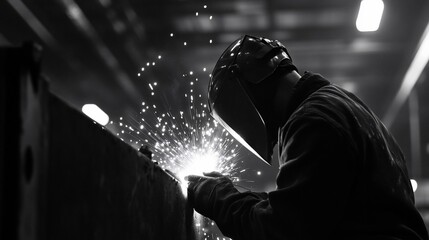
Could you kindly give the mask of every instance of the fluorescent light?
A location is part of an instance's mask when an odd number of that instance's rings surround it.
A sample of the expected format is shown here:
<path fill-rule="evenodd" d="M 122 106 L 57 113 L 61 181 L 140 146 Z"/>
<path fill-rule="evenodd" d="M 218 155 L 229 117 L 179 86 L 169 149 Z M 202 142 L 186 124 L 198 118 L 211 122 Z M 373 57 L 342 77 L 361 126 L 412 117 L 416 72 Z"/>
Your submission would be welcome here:
<path fill-rule="evenodd" d="M 411 91 L 415 85 L 429 61 L 429 22 L 424 32 L 421 39 L 420 44 L 414 57 L 407 71 L 406 72 L 401 85 L 393 101 L 385 115 L 383 121 L 387 127 L 390 127 L 394 120 L 401 107 L 407 99 Z"/>
<path fill-rule="evenodd" d="M 366 32 L 377 31 L 379 27 L 383 12 L 384 8 L 384 4 L 382 0 L 362 0 L 360 6 L 359 13 L 356 22 L 356 27 L 359 31 L 364 32 Z"/>
<path fill-rule="evenodd" d="M 96 105 L 94 104 L 85 104 L 82 108 L 82 112 L 95 121 L 104 126 L 105 125 L 109 122 L 109 116 L 101 109 Z"/>
<path fill-rule="evenodd" d="M 417 189 L 418 187 L 418 184 L 416 180 L 412 179 L 410 179 L 410 180 L 412 187 L 414 193 Z"/>

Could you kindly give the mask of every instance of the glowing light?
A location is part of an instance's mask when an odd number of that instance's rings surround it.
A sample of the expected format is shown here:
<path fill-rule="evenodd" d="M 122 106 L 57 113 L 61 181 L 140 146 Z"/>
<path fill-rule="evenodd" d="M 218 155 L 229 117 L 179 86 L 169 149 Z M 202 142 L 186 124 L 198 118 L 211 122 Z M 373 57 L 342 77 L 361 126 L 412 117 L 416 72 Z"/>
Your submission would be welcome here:
<path fill-rule="evenodd" d="M 359 31 L 364 32 L 366 32 L 377 31 L 379 27 L 381 20 L 384 8 L 384 4 L 382 0 L 362 0 L 360 4 L 360 7 L 358 16 L 356 22 L 356 27 Z"/>
<path fill-rule="evenodd" d="M 138 73 L 137 76 L 140 76 L 142 74 Z"/>
<path fill-rule="evenodd" d="M 211 38 L 209 41 L 210 44 L 213 42 Z"/>
<path fill-rule="evenodd" d="M 177 115 L 170 111 L 164 112 L 159 110 L 151 111 L 146 111 L 149 107 L 146 101 L 140 104 L 146 107 L 141 110 L 139 117 L 132 117 L 132 119 L 142 119 L 135 123 L 123 124 L 119 122 L 120 129 L 122 130 L 118 136 L 122 139 L 126 139 L 130 145 L 134 145 L 138 149 L 143 143 L 150 146 L 153 151 L 153 159 L 158 162 L 161 167 L 172 172 L 180 183 L 185 197 L 187 193 L 187 183 L 183 178 L 188 175 L 201 175 L 205 172 L 209 172 L 216 171 L 228 176 L 234 181 L 238 181 L 236 165 L 238 161 L 237 156 L 238 145 L 234 143 L 231 135 L 220 126 L 207 112 L 207 105 L 196 101 L 204 99 L 198 98 L 194 99 L 194 94 L 185 94 L 185 98 L 189 101 L 189 109 L 186 111 L 178 111 Z M 194 81 L 189 81 L 190 86 L 194 85 Z M 149 87 L 154 90 L 153 85 L 149 83 Z M 157 109 L 157 105 L 153 104 L 153 109 Z M 167 104 L 164 109 L 171 109 Z M 189 92 L 193 92 L 192 88 Z"/>
<path fill-rule="evenodd" d="M 209 19 L 212 20 L 213 16 L 210 16 Z"/>
<path fill-rule="evenodd" d="M 207 7 L 207 5 L 202 6 L 206 9 Z"/>
<path fill-rule="evenodd" d="M 261 171 L 257 171 L 257 175 L 261 175 Z"/>
<path fill-rule="evenodd" d="M 152 159 L 157 162 L 159 167 L 179 182 L 185 196 L 187 192 L 187 183 L 183 178 L 188 175 L 203 175 L 203 172 L 209 172 L 216 171 L 227 176 L 235 183 L 241 180 L 238 175 L 244 172 L 238 170 L 236 165 L 242 160 L 238 157 L 238 150 L 241 148 L 228 132 L 210 116 L 205 98 L 198 92 L 201 88 L 196 85 L 200 82 L 193 72 L 188 69 L 180 80 L 189 81 L 183 84 L 190 89 L 184 95 L 188 105 L 183 109 L 182 101 L 177 101 L 177 95 L 171 100 L 168 94 L 158 94 L 158 90 L 162 89 L 163 84 L 152 81 L 147 82 L 150 93 L 142 102 L 137 112 L 132 113 L 128 112 L 125 119 L 121 117 L 119 121 L 111 121 L 111 124 L 115 124 L 115 134 L 118 138 L 137 149 L 144 145 L 148 146 L 153 153 Z M 203 233 L 212 240 L 217 238 L 210 233 L 211 226 L 215 224 L 197 213 L 196 223 L 200 230 L 200 238 Z M 147 68 L 155 62 L 147 62 L 145 67 Z M 180 106 L 176 106 L 175 102 L 179 102 Z M 168 56 L 163 56 L 167 62 Z M 208 68 L 201 69 L 206 72 Z M 162 59 L 160 54 L 157 59 Z M 170 37 L 175 36 L 171 32 Z M 141 67 L 142 72 L 146 68 Z M 186 46 L 187 42 L 182 42 Z"/>
<path fill-rule="evenodd" d="M 387 127 L 391 126 L 402 105 L 406 102 L 411 91 L 420 77 L 426 66 L 429 60 L 429 22 L 425 29 L 420 40 L 420 44 L 412 61 L 406 72 L 401 85 L 394 99 L 384 117 L 383 121 Z"/>
<path fill-rule="evenodd" d="M 418 184 L 416 180 L 412 179 L 410 179 L 411 184 L 412 186 L 413 192 L 417 192 L 416 191 L 418 187 Z"/>
<path fill-rule="evenodd" d="M 189 175 L 202 175 L 206 172 L 211 172 L 213 171 L 222 172 L 220 157 L 218 152 L 214 152 L 210 150 L 197 149 L 197 150 L 186 151 L 183 156 L 179 156 L 183 163 L 179 170 L 176 170 L 178 178 L 182 183 L 182 189 L 185 194 L 187 187 L 187 183 L 184 178 Z"/>
<path fill-rule="evenodd" d="M 94 104 L 85 104 L 82 108 L 82 112 L 95 121 L 104 126 L 109 123 L 109 116 L 101 109 L 96 105 Z"/>
<path fill-rule="evenodd" d="M 197 16 L 200 14 L 197 12 L 194 14 Z"/>

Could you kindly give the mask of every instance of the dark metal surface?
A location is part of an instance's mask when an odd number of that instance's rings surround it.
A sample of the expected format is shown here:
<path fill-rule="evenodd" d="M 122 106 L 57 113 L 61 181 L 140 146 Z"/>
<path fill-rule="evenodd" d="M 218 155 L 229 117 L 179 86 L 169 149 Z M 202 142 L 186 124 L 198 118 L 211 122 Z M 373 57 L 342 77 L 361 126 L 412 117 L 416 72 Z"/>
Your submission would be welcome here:
<path fill-rule="evenodd" d="M 1 82 L 0 99 L 1 114 L 0 121 L 0 155 L 0 239 L 195 239 L 193 213 L 181 191 L 179 184 L 149 159 L 79 112 L 70 107 L 57 97 L 49 92 L 45 81 L 39 78 L 39 49 L 33 45 L 27 45 L 22 48 L 0 49 L 0 78 Z"/>

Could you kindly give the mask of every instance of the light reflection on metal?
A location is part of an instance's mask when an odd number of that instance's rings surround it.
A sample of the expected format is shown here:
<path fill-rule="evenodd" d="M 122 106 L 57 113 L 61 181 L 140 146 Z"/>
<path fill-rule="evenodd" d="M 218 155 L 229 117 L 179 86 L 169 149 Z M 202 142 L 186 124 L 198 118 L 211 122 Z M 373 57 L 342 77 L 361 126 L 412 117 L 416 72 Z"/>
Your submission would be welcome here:
<path fill-rule="evenodd" d="M 416 180 L 412 179 L 410 179 L 411 184 L 412 186 L 413 192 L 417 192 L 416 191 L 418 187 L 418 184 Z"/>
<path fill-rule="evenodd" d="M 384 116 L 383 121 L 386 126 L 389 127 L 392 125 L 400 109 L 407 99 L 411 91 L 420 77 L 429 60 L 429 22 L 424 32 L 421 39 L 420 44 L 414 57 L 407 71 L 406 72 L 401 85 L 393 101 Z"/>

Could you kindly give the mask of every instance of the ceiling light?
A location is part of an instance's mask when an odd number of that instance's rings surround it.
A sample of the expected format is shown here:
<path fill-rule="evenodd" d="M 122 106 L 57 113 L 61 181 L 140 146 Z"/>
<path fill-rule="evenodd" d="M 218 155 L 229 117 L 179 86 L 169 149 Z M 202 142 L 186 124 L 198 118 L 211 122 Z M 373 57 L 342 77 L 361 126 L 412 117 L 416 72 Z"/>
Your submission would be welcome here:
<path fill-rule="evenodd" d="M 364 32 L 366 32 L 377 31 L 379 27 L 383 12 L 384 8 L 384 4 L 382 0 L 362 0 L 360 6 L 359 13 L 356 22 L 356 27 L 359 31 Z"/>
<path fill-rule="evenodd" d="M 101 109 L 96 105 L 94 104 L 85 104 L 82 108 L 82 112 L 95 121 L 104 126 L 109 122 L 109 116 Z"/>

